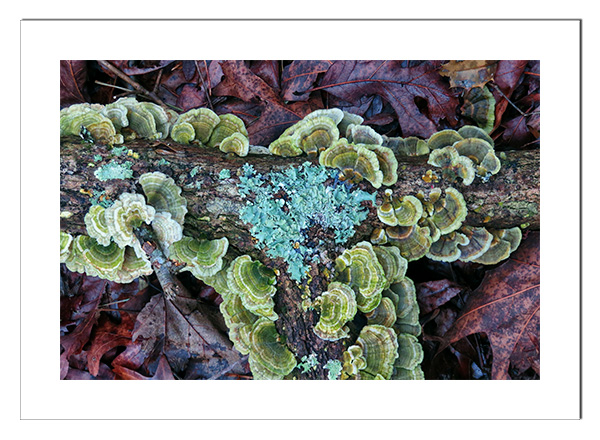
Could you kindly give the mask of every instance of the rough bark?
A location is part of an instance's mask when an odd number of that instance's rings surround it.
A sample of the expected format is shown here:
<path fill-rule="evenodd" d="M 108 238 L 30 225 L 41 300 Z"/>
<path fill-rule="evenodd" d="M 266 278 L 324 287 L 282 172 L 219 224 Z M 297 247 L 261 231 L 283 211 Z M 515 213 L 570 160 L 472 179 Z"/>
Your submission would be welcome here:
<path fill-rule="evenodd" d="M 245 163 L 251 163 L 258 173 L 267 173 L 302 164 L 308 157 L 285 158 L 267 155 L 253 155 L 243 158 L 223 154 L 219 150 L 180 145 L 164 141 L 134 141 L 125 146 L 140 157 L 114 155 L 110 148 L 80 143 L 72 139 L 63 139 L 61 143 L 61 229 L 74 234 L 85 233 L 83 218 L 90 206 L 92 196 L 104 191 L 103 196 L 114 201 L 122 192 L 142 192 L 136 180 L 143 172 L 160 171 L 172 177 L 181 188 L 189 206 L 185 226 L 185 235 L 202 236 L 210 239 L 228 236 L 232 254 L 249 254 L 279 271 L 275 310 L 281 318 L 275 323 L 298 359 L 314 352 L 321 366 L 329 359 L 339 359 L 349 340 L 331 343 L 319 339 L 311 330 L 319 318 L 314 311 L 303 311 L 301 307 L 302 295 L 308 293 L 313 299 L 326 289 L 329 279 L 328 273 L 339 247 L 332 246 L 321 264 L 312 266 L 310 283 L 299 285 L 288 277 L 285 263 L 279 259 L 271 261 L 255 248 L 248 226 L 239 219 L 239 211 L 246 204 L 237 192 L 238 172 Z M 477 181 L 469 186 L 453 184 L 464 196 L 470 211 L 465 223 L 470 225 L 503 228 L 526 224 L 532 229 L 539 229 L 539 150 L 507 152 L 500 172 L 485 183 Z M 426 164 L 426 158 L 399 158 L 399 181 L 391 188 L 395 194 L 414 194 L 420 190 L 427 191 L 434 187 L 444 188 L 451 185 L 442 181 L 434 185 L 422 179 L 428 169 L 437 170 Z M 128 161 L 132 162 L 133 179 L 99 181 L 93 172 L 111 160 L 121 163 Z M 371 206 L 369 216 L 356 230 L 355 236 L 344 246 L 349 247 L 355 243 L 369 238 L 374 227 L 383 226 L 377 218 L 376 209 Z M 300 376 L 304 378 L 323 379 L 328 372 L 319 367 Z M 218 174 L 225 168 L 230 170 L 230 178 L 221 179 Z M 366 191 L 375 191 L 367 181 L 359 185 Z M 386 188 L 378 189 L 378 203 Z"/>

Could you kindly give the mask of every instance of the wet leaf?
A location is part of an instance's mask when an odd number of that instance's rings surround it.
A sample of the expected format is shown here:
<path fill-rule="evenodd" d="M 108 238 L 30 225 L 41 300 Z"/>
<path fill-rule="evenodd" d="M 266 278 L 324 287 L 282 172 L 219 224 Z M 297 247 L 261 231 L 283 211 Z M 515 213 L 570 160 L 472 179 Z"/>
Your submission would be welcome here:
<path fill-rule="evenodd" d="M 336 61 L 328 70 L 317 89 L 321 89 L 350 103 L 358 101 L 364 95 L 379 95 L 391 104 L 398 117 L 403 136 L 415 135 L 426 138 L 436 131 L 441 119 L 445 119 L 452 125 L 456 123 L 456 109 L 459 103 L 455 92 L 451 92 L 439 74 L 438 70 L 440 63 L 436 61 L 426 61 L 416 64 L 407 64 L 400 61 Z M 426 105 L 426 109 L 420 108 L 419 98 Z"/>
<path fill-rule="evenodd" d="M 440 71 L 440 75 L 450 78 L 450 87 L 460 87 L 466 89 L 470 89 L 474 87 L 482 87 L 493 79 L 497 66 L 498 61 L 490 60 L 465 60 L 461 61 L 451 61 L 441 66 Z"/>
<path fill-rule="evenodd" d="M 103 314 L 100 319 L 91 340 L 91 346 L 87 354 L 88 366 L 88 371 L 95 377 L 98 373 L 101 359 L 104 354 L 115 347 L 122 346 L 126 346 L 131 343 L 131 334 L 134 324 L 134 320 L 129 313 L 123 313 L 121 321 L 118 324 L 110 320 L 107 315 Z"/>
<path fill-rule="evenodd" d="M 133 370 L 123 366 L 118 365 L 113 368 L 114 373 L 121 379 L 128 380 L 175 380 L 171 368 L 167 360 L 166 356 L 162 355 L 159 360 L 158 366 L 154 375 L 150 377 L 147 377 Z"/>
<path fill-rule="evenodd" d="M 60 103 L 61 107 L 89 101 L 89 96 L 85 90 L 85 86 L 87 75 L 87 62 L 84 60 L 60 60 Z"/>
<path fill-rule="evenodd" d="M 332 65 L 332 61 L 320 60 L 296 60 L 284 68 L 282 79 L 283 88 L 282 93 L 283 99 L 290 101 L 304 101 L 308 99 L 311 94 L 306 91 L 313 87 L 318 75 L 327 72 L 328 68 Z"/>
<path fill-rule="evenodd" d="M 530 364 L 539 364 L 539 352 L 531 349 L 534 340 L 539 344 L 540 288 L 539 244 L 539 233 L 531 233 L 527 239 L 522 242 L 518 250 L 513 253 L 507 262 L 496 268 L 487 272 L 480 287 L 473 291 L 462 313 L 445 336 L 445 346 L 474 333 L 482 332 L 487 334 L 492 348 L 493 358 L 492 379 L 508 379 L 509 364 L 512 358 L 522 367 L 523 359 L 527 359 Z"/>
<path fill-rule="evenodd" d="M 494 83 L 502 92 L 505 96 L 510 98 L 513 92 L 517 86 L 528 63 L 528 60 L 499 60 L 496 72 L 494 79 Z M 508 101 L 496 90 L 492 86 L 491 90 L 496 100 L 495 111 L 495 125 L 494 129 L 499 126 L 503 115 L 509 105 Z"/>

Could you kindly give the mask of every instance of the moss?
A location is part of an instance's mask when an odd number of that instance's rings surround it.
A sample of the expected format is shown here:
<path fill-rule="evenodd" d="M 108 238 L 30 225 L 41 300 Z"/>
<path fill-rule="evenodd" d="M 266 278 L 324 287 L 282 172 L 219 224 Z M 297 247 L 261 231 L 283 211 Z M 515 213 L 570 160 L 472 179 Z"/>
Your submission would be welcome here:
<path fill-rule="evenodd" d="M 256 247 L 266 250 L 266 254 L 271 258 L 282 257 L 288 264 L 288 271 L 292 280 L 299 281 L 306 277 L 309 261 L 320 261 L 319 248 L 325 243 L 320 239 L 312 239 L 308 230 L 317 228 L 323 230 L 330 235 L 336 244 L 343 244 L 355 234 L 354 228 L 368 216 L 368 209 L 360 205 L 364 201 L 375 202 L 375 195 L 356 189 L 352 189 L 334 179 L 339 172 L 305 162 L 302 166 L 289 168 L 281 172 L 273 172 L 264 176 L 255 172 L 251 165 L 244 164 L 238 190 L 242 198 L 252 198 L 240 212 L 240 218 L 245 222 L 252 224 L 250 231 L 257 241 Z M 335 180 L 331 186 L 325 183 L 329 180 Z"/>
<path fill-rule="evenodd" d="M 133 171 L 131 170 L 132 162 L 128 161 L 121 164 L 114 161 L 112 161 L 107 164 L 100 167 L 93 173 L 100 181 L 104 181 L 116 179 L 129 179 L 133 177 Z"/>

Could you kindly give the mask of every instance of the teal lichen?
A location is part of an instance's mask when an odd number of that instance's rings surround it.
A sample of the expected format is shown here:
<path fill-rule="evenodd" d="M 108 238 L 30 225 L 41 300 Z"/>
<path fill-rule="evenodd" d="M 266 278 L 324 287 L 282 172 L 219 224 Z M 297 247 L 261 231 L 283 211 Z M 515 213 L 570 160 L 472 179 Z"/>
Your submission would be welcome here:
<path fill-rule="evenodd" d="M 95 205 L 99 205 L 105 208 L 111 207 L 114 202 L 112 200 L 104 198 L 101 200 L 102 197 L 105 193 L 105 191 L 101 191 L 93 190 L 92 193 L 92 197 L 90 201 L 93 206 Z"/>
<path fill-rule="evenodd" d="M 113 147 L 111 151 L 111 154 L 115 156 L 121 156 L 127 153 L 127 147 L 121 146 L 123 147 Z"/>
<path fill-rule="evenodd" d="M 170 162 L 166 160 L 163 158 L 161 158 L 158 162 L 157 164 L 160 166 L 163 165 L 170 165 Z"/>
<path fill-rule="evenodd" d="M 98 154 L 97 154 L 93 156 L 94 161 L 97 162 L 98 162 L 102 160 L 102 156 Z"/>
<path fill-rule="evenodd" d="M 219 173 L 218 178 L 221 180 L 227 179 L 231 177 L 231 173 L 229 169 L 223 168 Z"/>
<path fill-rule="evenodd" d="M 310 355 L 306 355 L 301 358 L 301 362 L 297 365 L 297 368 L 301 369 L 302 373 L 306 373 L 312 369 L 315 369 L 318 364 L 318 361 L 315 353 L 311 353 Z"/>
<path fill-rule="evenodd" d="M 337 380 L 340 376 L 343 368 L 342 364 L 339 360 L 335 359 L 337 360 L 328 360 L 328 362 L 322 367 L 325 369 L 329 370 L 328 373 L 328 380 Z"/>
<path fill-rule="evenodd" d="M 300 281 L 305 278 L 309 268 L 308 262 L 320 261 L 320 248 L 323 240 L 311 241 L 309 230 L 314 227 L 319 228 L 332 235 L 336 244 L 343 244 L 355 234 L 354 228 L 368 216 L 368 209 L 360 204 L 364 201 L 375 202 L 375 195 L 358 189 L 353 189 L 337 180 L 338 171 L 320 166 L 314 166 L 307 162 L 299 167 L 292 167 L 279 172 L 273 172 L 264 176 L 256 172 L 250 164 L 244 164 L 238 190 L 242 198 L 249 198 L 247 204 L 240 212 L 240 217 L 243 221 L 252 225 L 250 232 L 257 241 L 256 247 L 266 250 L 266 255 L 271 258 L 282 257 L 288 264 L 288 272 L 293 280 Z M 325 184 L 328 179 L 334 183 Z"/>
<path fill-rule="evenodd" d="M 104 181 L 116 179 L 129 179 L 133 177 L 133 171 L 131 170 L 132 162 L 128 161 L 121 164 L 114 161 L 112 161 L 107 164 L 100 167 L 93 173 L 100 181 Z"/>
<path fill-rule="evenodd" d="M 192 178 L 196 176 L 200 169 L 200 166 L 195 166 L 190 172 L 190 177 L 192 177 Z"/>

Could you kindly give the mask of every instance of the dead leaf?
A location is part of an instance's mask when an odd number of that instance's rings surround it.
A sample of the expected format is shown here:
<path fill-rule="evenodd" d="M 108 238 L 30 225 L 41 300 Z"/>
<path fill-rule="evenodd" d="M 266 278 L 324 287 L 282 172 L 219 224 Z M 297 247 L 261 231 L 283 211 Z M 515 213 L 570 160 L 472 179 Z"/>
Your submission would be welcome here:
<path fill-rule="evenodd" d="M 459 293 L 465 289 L 458 284 L 446 279 L 440 280 L 432 281 L 416 284 L 417 296 L 421 313 L 425 314 L 430 312 L 444 304 Z"/>
<path fill-rule="evenodd" d="M 497 66 L 498 61 L 492 60 L 465 60 L 461 61 L 451 61 L 441 66 L 440 71 L 440 75 L 450 78 L 450 87 L 460 87 L 468 90 L 474 87 L 482 87 L 493 79 Z"/>
<path fill-rule="evenodd" d="M 441 119 L 446 119 L 451 126 L 457 122 L 456 109 L 459 103 L 455 92 L 451 91 L 440 76 L 438 70 L 440 63 L 436 61 L 426 61 L 415 64 L 398 61 L 335 61 L 325 74 L 320 85 L 313 90 L 321 89 L 350 103 L 358 101 L 362 96 L 375 94 L 380 96 L 391 104 L 398 117 L 403 136 L 414 135 L 427 138 L 436 130 Z M 418 98 L 422 99 L 426 109 L 420 109 L 417 103 Z"/>
<path fill-rule="evenodd" d="M 494 79 L 494 83 L 502 92 L 505 96 L 510 98 L 517 86 L 528 63 L 528 60 L 499 60 L 496 72 Z M 500 125 L 502 117 L 508 106 L 508 101 L 496 90 L 492 86 L 491 90 L 496 100 L 495 111 L 495 121 L 494 130 Z"/>
<path fill-rule="evenodd" d="M 163 295 L 159 294 L 151 298 L 147 305 L 138 315 L 132 337 L 133 342 L 140 340 L 150 342 L 147 346 L 149 351 L 157 344 L 164 344 L 162 350 L 174 370 L 180 372 L 184 371 L 189 360 L 199 358 L 206 361 L 207 370 L 211 376 L 233 364 L 240 362 L 241 356 L 233 347 L 227 336 L 218 332 L 213 322 L 196 308 L 197 300 L 178 297 L 173 301 L 166 301 Z"/>
<path fill-rule="evenodd" d="M 280 86 L 280 76 L 279 61 L 273 60 L 262 60 L 258 61 L 251 61 L 249 67 L 252 72 L 259 77 L 266 83 L 275 91 L 279 94 Z"/>
<path fill-rule="evenodd" d="M 118 365 L 113 368 L 114 373 L 121 379 L 128 380 L 175 380 L 170 366 L 167 360 L 166 356 L 162 355 L 159 360 L 159 362 L 156 371 L 153 376 L 147 377 L 133 370 L 120 365 Z"/>
<path fill-rule="evenodd" d="M 290 101 L 304 101 L 308 99 L 311 93 L 306 91 L 311 89 L 314 85 L 318 75 L 326 72 L 332 64 L 332 61 L 320 60 L 296 60 L 284 68 L 282 76 L 282 83 L 283 87 L 282 94 L 283 99 Z"/>
<path fill-rule="evenodd" d="M 85 84 L 87 77 L 87 62 L 84 60 L 60 60 L 60 103 L 61 107 L 73 104 L 88 102 L 89 98 L 85 90 Z"/>
<path fill-rule="evenodd" d="M 122 319 L 118 324 L 110 320 L 108 316 L 104 314 L 101 316 L 97 326 L 91 339 L 91 346 L 87 352 L 88 370 L 92 376 L 97 376 L 101 359 L 104 354 L 115 347 L 123 346 L 125 347 L 131 343 L 131 334 L 135 322 L 130 313 L 121 313 Z"/>
<path fill-rule="evenodd" d="M 539 341 L 540 291 L 539 233 L 531 233 L 527 239 L 522 242 L 520 248 L 512 254 L 508 261 L 497 268 L 487 272 L 480 286 L 473 291 L 462 313 L 445 336 L 446 346 L 471 334 L 481 332 L 486 333 L 491 344 L 493 356 L 492 379 L 509 379 L 508 369 L 511 358 L 522 363 L 524 357 L 532 363 L 539 362 L 539 352 L 531 351 L 530 341 Z"/>

